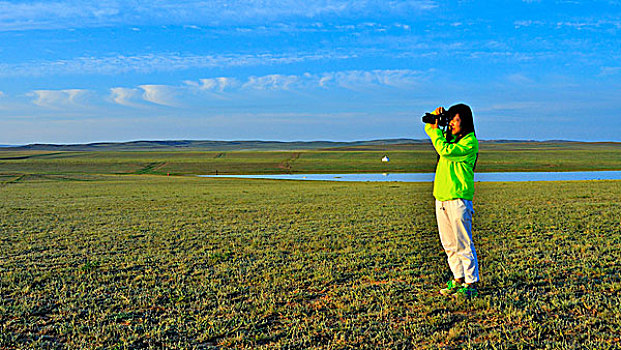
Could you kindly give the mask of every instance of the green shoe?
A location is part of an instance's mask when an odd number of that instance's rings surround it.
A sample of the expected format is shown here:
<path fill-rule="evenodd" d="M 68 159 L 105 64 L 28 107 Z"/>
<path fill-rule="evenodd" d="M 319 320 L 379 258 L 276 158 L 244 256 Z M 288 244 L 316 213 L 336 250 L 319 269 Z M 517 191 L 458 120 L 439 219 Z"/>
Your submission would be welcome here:
<path fill-rule="evenodd" d="M 457 282 L 453 279 L 447 282 L 447 288 L 442 289 L 440 290 L 440 294 L 447 296 L 449 296 L 455 294 L 461 287 L 462 289 L 462 285 Z"/>
<path fill-rule="evenodd" d="M 469 285 L 464 283 L 459 287 L 457 289 L 453 296 L 456 297 L 467 299 L 469 299 L 477 297 L 478 293 L 478 291 L 473 287 Z"/>

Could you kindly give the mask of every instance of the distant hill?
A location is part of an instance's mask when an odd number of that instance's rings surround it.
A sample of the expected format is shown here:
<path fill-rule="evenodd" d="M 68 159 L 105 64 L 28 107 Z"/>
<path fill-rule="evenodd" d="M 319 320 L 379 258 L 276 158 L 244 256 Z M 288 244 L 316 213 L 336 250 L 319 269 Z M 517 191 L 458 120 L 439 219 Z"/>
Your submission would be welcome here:
<path fill-rule="evenodd" d="M 103 142 L 99 143 L 77 144 L 32 144 L 21 146 L 6 146 L 3 150 L 71 151 L 164 151 L 168 150 L 209 151 L 266 151 L 289 150 L 356 150 L 360 151 L 367 150 L 379 150 L 388 146 L 392 149 L 409 149 L 414 146 L 431 143 L 428 139 L 401 139 L 384 139 L 364 141 L 341 142 L 327 141 L 300 141 L 292 142 L 270 141 L 236 141 L 182 140 L 158 141 Z M 549 141 L 519 140 L 482 140 L 482 144 L 531 143 L 570 143 L 575 141 L 565 141 L 561 140 Z"/>
<path fill-rule="evenodd" d="M 331 148 L 375 146 L 383 146 L 405 144 L 417 144 L 429 142 L 426 140 L 398 139 L 386 139 L 384 140 L 358 141 L 348 142 L 316 141 L 302 141 L 292 142 L 270 141 L 204 141 L 194 140 L 150 141 L 114 142 L 104 143 L 74 144 L 31 144 L 23 146 L 13 147 L 6 149 L 21 150 L 62 151 L 142 151 L 155 150 L 159 151 L 170 150 L 225 151 L 238 151 L 247 150 L 258 151 L 281 150 L 311 150 Z"/>

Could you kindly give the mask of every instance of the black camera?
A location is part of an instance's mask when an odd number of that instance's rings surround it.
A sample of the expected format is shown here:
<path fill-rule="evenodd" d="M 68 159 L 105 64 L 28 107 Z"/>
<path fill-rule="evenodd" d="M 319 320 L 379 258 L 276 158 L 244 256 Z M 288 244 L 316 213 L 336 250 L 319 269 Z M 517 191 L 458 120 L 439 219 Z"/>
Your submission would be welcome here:
<path fill-rule="evenodd" d="M 453 117 L 449 115 L 448 111 L 444 111 L 443 113 L 437 115 L 430 113 L 426 113 L 422 118 L 423 123 L 435 124 L 435 121 L 438 120 L 438 125 L 442 127 L 443 127 L 447 126 L 452 118 Z"/>

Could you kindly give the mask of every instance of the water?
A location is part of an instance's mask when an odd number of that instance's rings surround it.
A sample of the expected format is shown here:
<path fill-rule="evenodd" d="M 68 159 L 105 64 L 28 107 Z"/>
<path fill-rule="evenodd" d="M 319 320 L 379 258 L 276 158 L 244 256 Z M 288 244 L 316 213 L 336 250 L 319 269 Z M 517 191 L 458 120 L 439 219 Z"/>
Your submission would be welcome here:
<path fill-rule="evenodd" d="M 197 175 L 201 177 L 234 178 L 269 179 L 292 180 L 308 180 L 370 182 L 387 182 L 391 181 L 400 182 L 431 182 L 434 178 L 434 173 L 360 173 L 356 174 L 282 174 L 260 175 Z M 621 171 L 583 171 L 579 172 L 510 172 L 488 173 L 475 173 L 475 182 L 509 182 L 532 181 L 571 181 L 594 180 L 621 180 Z"/>

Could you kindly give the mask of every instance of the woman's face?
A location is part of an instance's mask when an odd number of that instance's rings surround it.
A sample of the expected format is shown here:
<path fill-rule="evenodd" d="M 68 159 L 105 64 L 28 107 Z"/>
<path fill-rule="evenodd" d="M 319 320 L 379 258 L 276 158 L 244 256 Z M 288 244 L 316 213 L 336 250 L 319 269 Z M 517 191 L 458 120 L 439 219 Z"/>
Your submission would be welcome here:
<path fill-rule="evenodd" d="M 456 135 L 460 133 L 462 129 L 461 128 L 461 120 L 459 114 L 455 114 L 455 115 L 451 120 L 449 124 L 452 135 Z"/>

